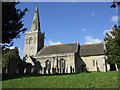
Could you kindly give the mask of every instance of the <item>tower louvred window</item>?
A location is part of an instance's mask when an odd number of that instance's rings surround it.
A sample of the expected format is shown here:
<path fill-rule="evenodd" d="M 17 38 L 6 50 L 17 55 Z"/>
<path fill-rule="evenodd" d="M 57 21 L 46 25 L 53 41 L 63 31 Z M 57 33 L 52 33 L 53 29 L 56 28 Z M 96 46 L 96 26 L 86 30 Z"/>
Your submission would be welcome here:
<path fill-rule="evenodd" d="M 33 40 L 33 38 L 31 36 L 29 39 L 29 44 L 32 44 Z"/>

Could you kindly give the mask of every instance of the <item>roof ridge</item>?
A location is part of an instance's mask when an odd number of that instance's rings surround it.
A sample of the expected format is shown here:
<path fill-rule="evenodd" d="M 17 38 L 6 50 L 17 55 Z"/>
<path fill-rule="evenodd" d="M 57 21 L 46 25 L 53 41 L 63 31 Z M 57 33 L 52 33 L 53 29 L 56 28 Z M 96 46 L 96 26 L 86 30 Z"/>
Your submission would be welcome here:
<path fill-rule="evenodd" d="M 81 45 L 79 46 L 83 46 L 92 45 L 103 44 L 105 42 L 100 42 L 102 43 L 97 43 L 87 44 Z"/>
<path fill-rule="evenodd" d="M 60 44 L 50 45 L 44 46 L 47 47 L 54 46 L 63 45 L 74 44 L 78 43 L 76 42 L 74 43 L 68 43 Z"/>

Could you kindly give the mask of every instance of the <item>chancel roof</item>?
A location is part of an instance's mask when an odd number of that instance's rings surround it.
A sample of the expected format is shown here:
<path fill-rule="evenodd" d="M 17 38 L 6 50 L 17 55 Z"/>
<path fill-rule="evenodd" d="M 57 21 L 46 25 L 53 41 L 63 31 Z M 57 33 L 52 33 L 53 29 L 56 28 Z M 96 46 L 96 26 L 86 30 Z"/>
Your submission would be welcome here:
<path fill-rule="evenodd" d="M 46 46 L 41 49 L 36 55 L 36 56 L 48 54 L 52 54 L 65 53 L 72 52 L 76 52 L 78 48 L 78 43 L 67 43 L 69 44 L 64 44 L 52 45 Z"/>
<path fill-rule="evenodd" d="M 97 44 L 92 44 L 80 45 L 80 56 L 91 56 L 100 55 L 104 55 L 105 54 L 104 49 L 104 44 L 102 43 L 95 43 Z"/>

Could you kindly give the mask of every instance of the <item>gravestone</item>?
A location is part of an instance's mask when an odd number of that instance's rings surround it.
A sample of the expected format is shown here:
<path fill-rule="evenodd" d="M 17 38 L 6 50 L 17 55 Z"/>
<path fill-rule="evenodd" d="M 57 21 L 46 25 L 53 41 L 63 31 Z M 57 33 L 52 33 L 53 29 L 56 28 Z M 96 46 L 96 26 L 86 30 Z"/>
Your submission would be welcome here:
<path fill-rule="evenodd" d="M 42 71 L 41 71 L 43 75 L 44 73 L 44 67 L 42 67 Z"/>
<path fill-rule="evenodd" d="M 46 74 L 46 70 L 47 70 L 45 66 L 44 68 L 44 74 Z"/>
<path fill-rule="evenodd" d="M 17 73 L 17 69 L 18 61 L 16 60 L 11 60 L 9 61 L 8 70 L 8 74 L 12 75 Z"/>
<path fill-rule="evenodd" d="M 72 66 L 70 66 L 70 73 L 72 73 Z"/>
<path fill-rule="evenodd" d="M 7 74 L 8 72 L 8 67 L 4 67 L 3 69 L 2 67 L 2 74 Z"/>
<path fill-rule="evenodd" d="M 30 74 L 32 69 L 32 64 L 31 63 L 27 63 L 26 68 L 26 74 Z"/>
<path fill-rule="evenodd" d="M 50 69 L 49 67 L 47 75 L 48 74 L 50 74 Z"/>
<path fill-rule="evenodd" d="M 35 66 L 33 65 L 31 69 L 31 73 L 34 73 L 34 70 Z"/>
<path fill-rule="evenodd" d="M 68 66 L 66 69 L 66 73 L 68 73 Z"/>
<path fill-rule="evenodd" d="M 34 69 L 34 73 L 40 73 L 40 72 L 42 69 L 41 63 L 38 61 L 35 63 Z"/>
<path fill-rule="evenodd" d="M 52 73 L 55 74 L 56 72 L 56 68 L 52 67 Z"/>
<path fill-rule="evenodd" d="M 18 64 L 18 74 L 24 74 L 25 64 L 26 64 L 25 61 L 20 61 Z"/>

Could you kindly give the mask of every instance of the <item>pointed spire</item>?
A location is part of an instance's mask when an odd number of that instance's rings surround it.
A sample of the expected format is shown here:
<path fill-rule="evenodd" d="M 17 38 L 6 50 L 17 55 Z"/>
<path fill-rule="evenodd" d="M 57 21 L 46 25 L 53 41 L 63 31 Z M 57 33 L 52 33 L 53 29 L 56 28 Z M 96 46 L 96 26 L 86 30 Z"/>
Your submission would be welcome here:
<path fill-rule="evenodd" d="M 33 20 L 32 25 L 32 26 L 31 29 L 32 27 L 31 31 L 40 31 L 40 21 L 39 16 L 38 3 L 37 3 L 36 7 L 36 11 L 35 11 Z"/>

